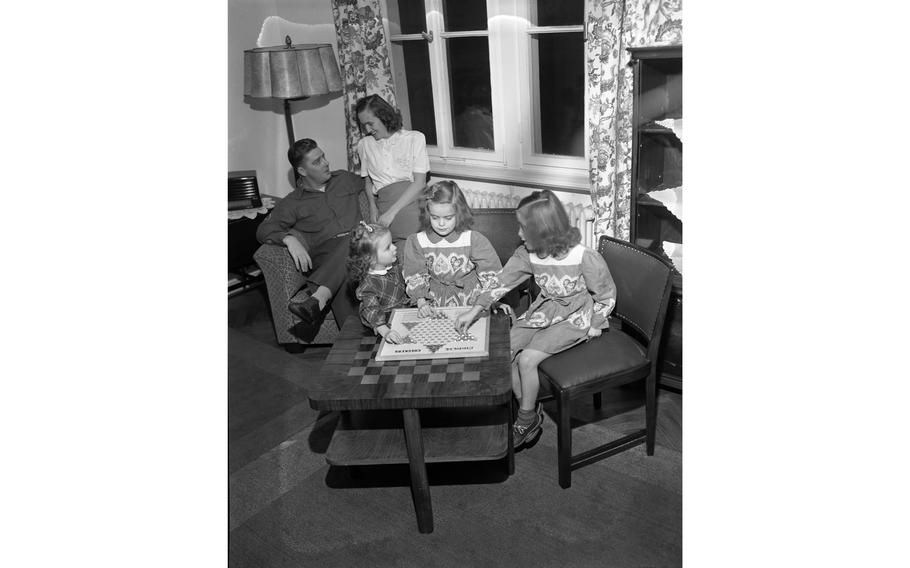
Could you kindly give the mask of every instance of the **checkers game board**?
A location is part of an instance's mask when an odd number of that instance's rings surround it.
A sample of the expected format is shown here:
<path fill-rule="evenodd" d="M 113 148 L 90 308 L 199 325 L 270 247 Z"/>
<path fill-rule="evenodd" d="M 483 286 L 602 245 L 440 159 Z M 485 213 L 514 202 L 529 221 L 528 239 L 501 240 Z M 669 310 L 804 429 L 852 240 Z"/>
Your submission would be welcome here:
<path fill-rule="evenodd" d="M 391 329 L 398 332 L 403 339 L 401 344 L 392 344 L 382 340 L 374 356 L 374 361 L 433 360 L 472 357 L 486 357 L 489 353 L 489 317 L 481 317 L 463 334 L 459 334 L 454 328 L 453 319 L 470 308 L 464 307 L 439 308 L 437 317 L 421 318 L 415 308 L 393 310 L 389 324 Z"/>

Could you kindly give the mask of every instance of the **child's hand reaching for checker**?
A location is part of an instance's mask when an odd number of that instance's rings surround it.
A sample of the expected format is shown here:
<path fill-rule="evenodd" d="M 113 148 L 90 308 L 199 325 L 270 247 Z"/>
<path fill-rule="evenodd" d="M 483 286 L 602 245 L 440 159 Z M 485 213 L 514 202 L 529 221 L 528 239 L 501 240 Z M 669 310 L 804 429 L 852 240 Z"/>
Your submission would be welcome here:
<path fill-rule="evenodd" d="M 398 344 L 402 342 L 402 338 L 398 332 L 385 325 L 378 327 L 377 330 L 382 337 L 388 342 L 392 344 Z"/>
<path fill-rule="evenodd" d="M 465 333 L 477 318 L 483 307 L 479 305 L 475 305 L 469 310 L 458 315 L 454 320 L 454 328 L 459 333 Z"/>
<path fill-rule="evenodd" d="M 431 303 L 424 298 L 420 298 L 417 303 L 418 307 L 418 315 L 421 317 L 434 317 L 438 315 L 437 310 L 433 307 Z"/>

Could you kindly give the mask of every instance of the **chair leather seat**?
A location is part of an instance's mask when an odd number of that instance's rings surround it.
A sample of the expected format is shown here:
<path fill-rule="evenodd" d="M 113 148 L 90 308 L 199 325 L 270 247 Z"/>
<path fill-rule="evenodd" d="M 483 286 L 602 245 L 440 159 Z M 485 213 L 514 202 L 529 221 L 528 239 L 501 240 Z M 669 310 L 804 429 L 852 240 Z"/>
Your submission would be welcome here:
<path fill-rule="evenodd" d="M 544 360 L 540 365 L 540 369 L 556 383 L 561 390 L 566 390 L 598 378 L 607 377 L 614 373 L 630 374 L 647 367 L 648 363 L 646 349 L 637 341 L 627 334 L 615 328 L 605 331 L 598 337 Z"/>

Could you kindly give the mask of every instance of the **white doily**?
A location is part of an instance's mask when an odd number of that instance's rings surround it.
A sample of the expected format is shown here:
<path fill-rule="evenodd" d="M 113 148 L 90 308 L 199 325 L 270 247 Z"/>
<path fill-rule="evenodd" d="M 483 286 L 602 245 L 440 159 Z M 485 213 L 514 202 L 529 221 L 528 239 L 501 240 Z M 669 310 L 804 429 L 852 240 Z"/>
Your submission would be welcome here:
<path fill-rule="evenodd" d="M 669 119 L 654 121 L 659 125 L 663 127 L 671 130 L 677 137 L 681 142 L 683 139 L 683 119 Z"/>
<path fill-rule="evenodd" d="M 682 274 L 683 271 L 682 266 L 683 247 L 682 243 L 675 243 L 666 241 L 662 241 L 662 246 L 665 253 L 670 259 L 675 268 Z"/>
<path fill-rule="evenodd" d="M 662 190 L 649 192 L 647 195 L 663 204 L 675 217 L 681 221 L 683 220 L 682 211 L 682 186 Z"/>
<path fill-rule="evenodd" d="M 257 208 L 251 208 L 238 210 L 228 211 L 228 220 L 235 220 L 245 217 L 250 219 L 254 219 L 259 215 L 268 213 L 269 209 L 273 208 L 275 204 L 275 200 L 273 198 L 265 196 L 261 196 L 262 206 Z"/>

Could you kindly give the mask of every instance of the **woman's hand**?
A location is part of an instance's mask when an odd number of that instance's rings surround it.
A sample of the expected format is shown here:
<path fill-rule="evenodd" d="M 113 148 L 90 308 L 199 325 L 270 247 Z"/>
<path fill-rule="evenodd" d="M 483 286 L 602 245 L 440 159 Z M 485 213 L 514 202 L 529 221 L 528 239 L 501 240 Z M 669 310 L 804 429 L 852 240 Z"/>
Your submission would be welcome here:
<path fill-rule="evenodd" d="M 601 329 L 597 329 L 592 327 L 587 332 L 588 339 L 600 336 L 602 334 L 602 330 Z"/>
<path fill-rule="evenodd" d="M 468 311 L 462 313 L 454 319 L 454 328 L 458 333 L 462 333 L 466 332 L 477 318 L 477 317 L 484 307 L 477 305 L 475 305 Z"/>
<path fill-rule="evenodd" d="M 378 207 L 374 201 L 370 201 L 369 206 L 370 212 L 369 223 L 377 223 L 379 218 Z"/>
<path fill-rule="evenodd" d="M 384 227 L 389 227 L 394 220 L 395 216 L 398 213 L 390 209 L 381 215 L 379 215 L 377 222 L 381 225 L 386 226 Z"/>
<path fill-rule="evenodd" d="M 376 223 L 379 215 L 378 212 L 378 208 L 374 191 L 373 192 L 374 187 L 371 178 L 365 176 L 364 181 L 364 188 L 363 190 L 367 199 L 369 207 L 369 223 Z"/>

